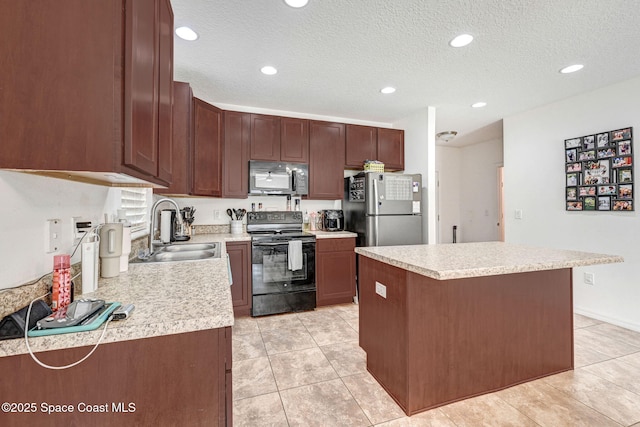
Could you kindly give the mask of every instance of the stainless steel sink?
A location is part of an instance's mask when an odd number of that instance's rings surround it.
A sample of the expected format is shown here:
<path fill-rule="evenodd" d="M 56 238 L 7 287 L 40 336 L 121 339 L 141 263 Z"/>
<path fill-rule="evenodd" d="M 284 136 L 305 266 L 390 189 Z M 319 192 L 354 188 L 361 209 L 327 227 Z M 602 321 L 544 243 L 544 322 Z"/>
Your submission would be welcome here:
<path fill-rule="evenodd" d="M 191 261 L 213 258 L 221 258 L 220 243 L 216 243 L 188 244 L 176 244 L 164 246 L 156 246 L 156 251 L 148 257 L 135 259 L 131 262 L 142 263 L 164 262 Z"/>

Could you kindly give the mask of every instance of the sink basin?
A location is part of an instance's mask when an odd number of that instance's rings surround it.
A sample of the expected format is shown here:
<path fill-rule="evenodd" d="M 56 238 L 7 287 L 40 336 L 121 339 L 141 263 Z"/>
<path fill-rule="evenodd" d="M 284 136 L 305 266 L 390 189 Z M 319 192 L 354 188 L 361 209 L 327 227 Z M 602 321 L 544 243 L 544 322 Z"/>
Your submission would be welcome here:
<path fill-rule="evenodd" d="M 177 244 L 168 246 L 163 249 L 164 252 L 177 252 L 194 251 L 198 251 L 217 250 L 217 243 L 204 243 L 200 244 L 192 243 L 190 244 Z"/>
<path fill-rule="evenodd" d="M 204 243 L 202 244 L 179 244 L 169 245 L 162 247 L 157 247 L 155 252 L 150 256 L 146 258 L 139 258 L 132 261 L 138 263 L 168 262 L 185 261 L 192 261 L 213 258 L 221 258 L 220 243 Z"/>

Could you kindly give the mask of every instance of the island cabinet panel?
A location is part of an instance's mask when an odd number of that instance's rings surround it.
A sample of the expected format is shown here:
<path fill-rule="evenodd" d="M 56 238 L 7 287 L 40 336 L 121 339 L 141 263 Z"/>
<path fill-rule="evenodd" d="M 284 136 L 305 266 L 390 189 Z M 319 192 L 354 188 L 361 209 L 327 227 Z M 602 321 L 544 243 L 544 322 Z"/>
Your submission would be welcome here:
<path fill-rule="evenodd" d="M 173 100 L 174 98 L 172 117 L 172 177 L 170 185 L 165 189 L 158 188 L 154 189 L 154 193 L 160 194 L 179 195 L 187 195 L 191 194 L 191 186 L 192 182 L 191 175 L 192 164 L 191 159 L 192 141 L 191 143 L 193 94 L 189 83 L 183 82 L 174 82 L 173 87 Z"/>
<path fill-rule="evenodd" d="M 334 200 L 343 198 L 344 179 L 345 125 L 341 123 L 310 121 L 310 138 L 309 145 L 310 151 L 309 174 L 309 199 L 323 199 Z"/>
<path fill-rule="evenodd" d="M 37 410 L 30 413 L 6 413 L 2 415 L 2 425 L 6 427 L 31 425 L 154 426 L 196 425 L 201 426 L 232 426 L 232 414 L 229 406 L 232 401 L 231 374 L 231 327 L 102 344 L 87 360 L 68 370 L 51 370 L 40 367 L 26 354 L 0 358 L 1 375 L 0 394 L 13 402 L 37 402 Z M 36 353 L 37 357 L 46 364 L 57 366 L 73 363 L 86 355 L 92 346 Z M 41 403 L 73 405 L 73 412 L 46 413 L 41 410 Z M 86 404 L 93 405 L 93 411 L 88 411 Z"/>
<path fill-rule="evenodd" d="M 316 270 L 317 306 L 347 303 L 352 302 L 355 295 L 355 238 L 341 238 L 329 239 L 323 238 L 316 241 Z"/>
<path fill-rule="evenodd" d="M 252 295 L 251 278 L 251 242 L 246 242 L 226 242 L 226 249 L 229 256 L 229 260 L 233 282 L 231 288 L 232 300 L 235 316 L 248 316 L 251 312 Z"/>
<path fill-rule="evenodd" d="M 248 198 L 248 168 L 251 121 L 251 115 L 247 113 L 228 111 L 224 111 L 224 118 L 225 127 L 224 132 L 224 148 L 222 168 L 223 174 L 223 186 L 222 197 L 231 198 Z"/>
<path fill-rule="evenodd" d="M 220 197 L 222 193 L 221 173 L 223 134 L 223 111 L 197 98 L 194 98 L 193 111 L 193 168 L 193 178 L 192 189 L 194 195 Z"/>
<path fill-rule="evenodd" d="M 0 139 L 3 145 L 0 154 L 0 167 L 5 168 L 58 171 L 79 171 L 124 173 L 157 184 L 166 185 L 171 174 L 170 155 L 170 119 L 173 57 L 173 18 L 169 0 L 109 1 L 60 0 L 53 2 L 4 2 L 0 22 L 5 37 L 0 45 L 0 57 L 7 59 L 2 65 L 2 87 L 12 89 L 0 91 Z"/>
<path fill-rule="evenodd" d="M 377 136 L 378 132 L 377 128 L 373 127 L 354 125 L 346 125 L 346 140 L 345 163 L 345 168 L 351 168 L 362 169 L 363 165 L 366 160 L 376 160 L 378 155 L 377 152 Z"/>
<path fill-rule="evenodd" d="M 309 121 L 305 119 L 290 118 L 281 116 L 280 121 L 281 136 L 280 143 L 280 160 L 286 162 L 305 163 L 309 163 Z"/>
<path fill-rule="evenodd" d="M 360 300 L 360 344 L 367 353 L 367 367 L 374 377 L 382 384 L 408 415 L 470 397 L 487 393 L 546 376 L 573 369 L 572 269 L 552 270 L 448 280 L 436 280 L 361 256 L 359 260 Z M 386 298 L 376 292 L 376 282 L 386 286 Z"/>
<path fill-rule="evenodd" d="M 280 117 L 267 115 L 251 114 L 251 139 L 250 160 L 280 161 Z"/>
<path fill-rule="evenodd" d="M 404 170 L 404 130 L 394 129 L 379 128 L 377 138 L 377 159 L 385 164 L 385 170 L 396 171 Z"/>

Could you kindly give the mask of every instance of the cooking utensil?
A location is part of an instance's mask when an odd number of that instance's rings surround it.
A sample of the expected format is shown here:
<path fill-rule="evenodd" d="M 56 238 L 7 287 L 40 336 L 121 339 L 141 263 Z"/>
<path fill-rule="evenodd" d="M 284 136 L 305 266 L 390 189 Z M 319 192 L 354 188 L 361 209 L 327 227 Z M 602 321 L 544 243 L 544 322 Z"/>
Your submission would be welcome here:
<path fill-rule="evenodd" d="M 226 209 L 226 211 L 227 215 L 231 218 L 232 221 L 234 219 L 233 216 L 232 210 L 230 209 Z"/>
<path fill-rule="evenodd" d="M 238 209 L 233 209 L 233 213 L 235 214 L 236 220 L 241 219 L 239 218 L 240 210 Z"/>
<path fill-rule="evenodd" d="M 240 214 L 238 218 L 240 220 L 242 220 L 246 213 L 247 212 L 246 209 L 240 209 L 239 212 Z"/>

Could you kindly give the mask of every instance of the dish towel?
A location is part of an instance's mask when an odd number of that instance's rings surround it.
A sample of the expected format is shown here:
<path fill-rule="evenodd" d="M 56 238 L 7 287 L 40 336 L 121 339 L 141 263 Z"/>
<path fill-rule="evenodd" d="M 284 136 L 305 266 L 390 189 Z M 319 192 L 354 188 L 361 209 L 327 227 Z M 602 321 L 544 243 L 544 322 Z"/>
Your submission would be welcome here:
<path fill-rule="evenodd" d="M 301 240 L 292 240 L 288 242 L 288 266 L 289 270 L 294 271 L 302 269 L 303 265 L 302 242 Z"/>

